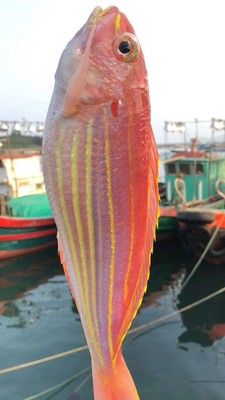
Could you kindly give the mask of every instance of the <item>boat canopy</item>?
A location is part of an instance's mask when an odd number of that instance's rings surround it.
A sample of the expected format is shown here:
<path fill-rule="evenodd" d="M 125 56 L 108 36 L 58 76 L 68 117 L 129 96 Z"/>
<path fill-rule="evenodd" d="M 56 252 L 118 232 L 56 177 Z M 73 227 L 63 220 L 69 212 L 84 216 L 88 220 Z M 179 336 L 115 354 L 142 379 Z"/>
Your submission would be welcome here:
<path fill-rule="evenodd" d="M 46 194 L 37 194 L 35 195 L 29 195 L 10 199 L 7 203 L 10 207 L 12 211 L 12 215 L 15 217 L 24 218 L 33 218 L 52 217 L 52 212 L 49 204 L 48 199 Z"/>

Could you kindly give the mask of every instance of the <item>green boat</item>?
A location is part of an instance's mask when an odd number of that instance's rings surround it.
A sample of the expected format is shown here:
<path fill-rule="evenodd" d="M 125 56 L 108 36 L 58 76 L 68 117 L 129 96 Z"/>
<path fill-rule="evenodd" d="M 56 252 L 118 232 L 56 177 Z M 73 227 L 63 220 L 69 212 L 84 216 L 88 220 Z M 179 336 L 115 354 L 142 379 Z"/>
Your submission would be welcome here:
<path fill-rule="evenodd" d="M 1 204 L 1 210 L 4 210 L 4 215 L 0 215 L 0 259 L 9 258 L 29 253 L 47 248 L 56 244 L 56 228 L 51 209 L 46 194 L 38 194 L 36 195 L 30 195 L 11 199 L 4 204 Z"/>
<path fill-rule="evenodd" d="M 175 154 L 173 158 L 164 162 L 165 166 L 165 188 L 166 194 L 160 205 L 160 215 L 156 238 L 158 242 L 169 237 L 173 237 L 177 234 L 179 225 L 177 218 L 178 211 L 195 208 L 201 206 L 201 208 L 212 208 L 217 209 L 224 208 L 224 201 L 219 194 L 217 182 L 225 177 L 225 158 L 211 155 L 201 151 L 186 151 Z"/>

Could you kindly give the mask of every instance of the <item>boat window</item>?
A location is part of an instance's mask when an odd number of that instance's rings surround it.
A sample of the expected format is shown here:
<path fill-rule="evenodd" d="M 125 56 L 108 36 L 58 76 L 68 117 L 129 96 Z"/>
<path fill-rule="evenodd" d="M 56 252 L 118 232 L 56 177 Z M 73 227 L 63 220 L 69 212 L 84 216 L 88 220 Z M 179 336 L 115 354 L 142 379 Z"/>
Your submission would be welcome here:
<path fill-rule="evenodd" d="M 186 175 L 190 175 L 191 173 L 190 164 L 184 163 L 180 163 L 179 166 L 179 173 L 185 174 Z"/>
<path fill-rule="evenodd" d="M 167 165 L 167 173 L 170 174 L 176 174 L 176 167 L 175 163 L 170 163 L 168 164 Z"/>
<path fill-rule="evenodd" d="M 197 163 L 196 166 L 196 175 L 204 175 L 204 165 L 201 163 Z"/>

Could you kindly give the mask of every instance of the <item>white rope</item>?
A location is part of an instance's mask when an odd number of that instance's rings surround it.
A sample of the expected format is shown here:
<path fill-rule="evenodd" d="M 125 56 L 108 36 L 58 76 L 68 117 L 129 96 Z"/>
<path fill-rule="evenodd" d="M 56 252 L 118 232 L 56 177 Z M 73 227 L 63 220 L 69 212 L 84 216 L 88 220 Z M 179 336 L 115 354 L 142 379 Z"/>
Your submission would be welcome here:
<path fill-rule="evenodd" d="M 222 293 L 225 292 L 225 287 L 223 287 L 223 288 L 202 299 L 191 304 L 179 310 L 177 310 L 171 313 L 157 319 L 148 323 L 132 329 L 127 333 L 129 334 L 134 333 L 147 328 L 154 325 L 166 320 L 176 315 L 180 314 L 197 306 L 205 302 Z"/>
<path fill-rule="evenodd" d="M 55 359 L 56 359 L 71 355 L 88 349 L 88 347 L 89 346 L 85 345 L 80 347 L 61 353 L 48 357 L 34 361 L 23 364 L 9 368 L 2 370 L 0 370 L 0 375 L 3 374 L 15 371 L 21 369 L 26 368 L 43 363 L 51 361 Z"/>

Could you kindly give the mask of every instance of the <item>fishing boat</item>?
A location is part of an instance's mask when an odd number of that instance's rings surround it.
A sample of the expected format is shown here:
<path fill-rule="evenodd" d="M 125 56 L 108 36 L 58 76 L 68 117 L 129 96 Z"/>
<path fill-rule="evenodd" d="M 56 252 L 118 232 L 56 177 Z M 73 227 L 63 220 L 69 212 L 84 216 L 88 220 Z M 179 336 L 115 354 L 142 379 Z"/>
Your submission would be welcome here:
<path fill-rule="evenodd" d="M 219 179 L 216 184 L 217 193 L 221 198 L 222 209 L 213 208 L 214 204 L 203 207 L 190 208 L 190 209 L 179 211 L 177 215 L 177 219 L 179 226 L 179 235 L 182 246 L 186 252 L 199 258 L 204 252 L 205 259 L 209 262 L 215 264 L 220 264 L 225 262 L 225 195 L 223 190 L 222 192 L 222 185 L 225 189 L 225 180 Z"/>
<path fill-rule="evenodd" d="M 15 149 L 10 147 L 9 149 L 1 150 L 0 159 L 0 196 L 19 197 L 34 194 L 41 194 L 45 193 L 45 189 L 42 170 L 41 152 L 41 148 L 31 149 L 33 148 L 21 149 Z"/>
<path fill-rule="evenodd" d="M 17 256 L 41 250 L 47 248 L 56 244 L 56 227 L 48 201 L 46 194 L 36 194 L 15 198 L 5 201 L 4 197 L 1 198 L 0 233 L 0 259 L 3 259 Z"/>
<path fill-rule="evenodd" d="M 170 159 L 164 161 L 165 173 L 166 199 L 161 201 L 159 223 L 156 238 L 159 241 L 169 237 L 173 237 L 178 234 L 180 218 L 183 214 L 200 206 L 202 210 L 217 209 L 224 209 L 224 201 L 217 189 L 217 182 L 220 181 L 225 174 L 225 159 L 216 155 L 210 154 L 203 151 L 197 151 L 195 147 L 190 150 L 177 153 Z"/>

